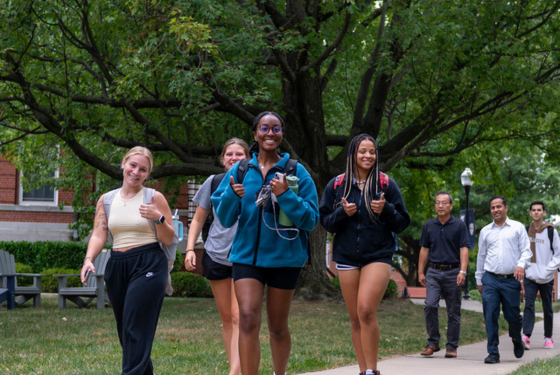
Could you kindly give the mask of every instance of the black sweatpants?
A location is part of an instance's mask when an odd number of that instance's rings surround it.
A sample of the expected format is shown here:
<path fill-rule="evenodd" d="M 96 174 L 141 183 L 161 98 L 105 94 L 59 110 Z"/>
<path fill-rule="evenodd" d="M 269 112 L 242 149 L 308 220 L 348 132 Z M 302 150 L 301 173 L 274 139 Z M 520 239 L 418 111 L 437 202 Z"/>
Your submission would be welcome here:
<path fill-rule="evenodd" d="M 167 258 L 157 242 L 137 247 L 124 252 L 112 251 L 106 269 L 104 277 L 116 320 L 119 339 L 123 349 L 122 366 L 122 375 L 153 375 L 153 366 L 150 356 L 158 320 L 164 298 L 167 281 L 168 267 Z"/>

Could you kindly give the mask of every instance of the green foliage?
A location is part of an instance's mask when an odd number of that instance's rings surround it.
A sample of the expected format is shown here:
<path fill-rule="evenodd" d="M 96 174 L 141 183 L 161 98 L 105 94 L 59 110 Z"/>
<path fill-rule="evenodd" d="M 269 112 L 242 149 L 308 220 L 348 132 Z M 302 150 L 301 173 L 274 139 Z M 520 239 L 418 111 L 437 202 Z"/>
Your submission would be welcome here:
<path fill-rule="evenodd" d="M 510 207 L 511 217 L 527 219 L 523 208 L 531 194 L 555 203 L 560 151 L 560 120 L 557 114 L 560 28 L 560 14 L 554 1 L 542 0 L 481 2 L 474 0 L 394 2 L 284 1 L 227 0 L 129 1 L 100 0 L 93 2 L 19 0 L 0 5 L 0 152 L 24 171 L 40 178 L 24 182 L 28 186 L 48 181 L 60 189 L 72 189 L 75 193 L 72 205 L 81 218 L 72 225 L 83 239 L 91 228 L 95 203 L 102 193 L 117 185 L 122 176 L 119 165 L 126 149 L 141 143 L 154 151 L 155 165 L 151 178 L 164 178 L 164 192 L 171 192 L 171 205 L 188 176 L 218 174 L 220 146 L 233 135 L 252 141 L 250 126 L 256 114 L 267 109 L 283 113 L 286 123 L 282 150 L 306 164 L 321 194 L 328 180 L 343 170 L 350 135 L 369 133 L 378 141 L 380 164 L 399 183 L 412 217 L 411 228 L 400 236 L 402 264 L 397 266 L 404 276 L 413 273 L 422 223 L 433 215 L 433 193 L 444 188 L 457 197 L 454 216 L 465 200 L 457 178 L 467 165 L 476 174 L 471 205 L 476 208 L 477 229 L 489 222 L 487 199 L 494 192 L 519 201 Z M 315 257 L 324 257 L 323 244 L 311 244 Z M 56 170 L 64 171 L 59 178 L 48 177 Z"/>
<path fill-rule="evenodd" d="M 171 273 L 179 272 L 183 265 L 184 259 L 183 260 L 183 256 L 177 249 L 176 251 L 176 256 L 173 267 Z"/>
<path fill-rule="evenodd" d="M 80 269 L 58 268 L 50 268 L 42 271 L 41 273 L 47 275 L 42 277 L 41 282 L 41 291 L 44 293 L 58 293 L 58 282 L 59 278 L 52 276 L 58 274 L 80 274 Z M 78 287 L 82 286 L 79 276 L 73 276 L 71 277 L 67 277 L 67 287 Z"/>
<path fill-rule="evenodd" d="M 79 242 L 45 241 L 30 242 L 26 241 L 0 241 L 0 248 L 14 255 L 15 261 L 28 265 L 33 271 L 33 273 L 40 273 L 43 269 L 52 268 L 81 268 L 87 248 L 87 243 Z"/>
<path fill-rule="evenodd" d="M 32 268 L 22 263 L 16 262 L 15 265 L 16 273 L 33 273 L 33 272 Z M 25 276 L 25 277 L 18 278 L 17 283 L 18 286 L 29 286 L 33 285 L 33 277 L 29 276 Z"/>
<path fill-rule="evenodd" d="M 340 282 L 339 278 L 337 277 L 335 277 L 331 279 L 330 280 L 332 284 L 333 285 L 340 291 L 341 291 Z"/>
<path fill-rule="evenodd" d="M 171 273 L 173 292 L 173 296 L 188 297 L 212 297 L 212 292 L 209 282 L 203 276 L 188 272 Z"/>
<path fill-rule="evenodd" d="M 386 290 L 384 294 L 383 299 L 395 298 L 399 297 L 398 289 L 398 285 L 397 284 L 394 280 L 390 279 Z"/>

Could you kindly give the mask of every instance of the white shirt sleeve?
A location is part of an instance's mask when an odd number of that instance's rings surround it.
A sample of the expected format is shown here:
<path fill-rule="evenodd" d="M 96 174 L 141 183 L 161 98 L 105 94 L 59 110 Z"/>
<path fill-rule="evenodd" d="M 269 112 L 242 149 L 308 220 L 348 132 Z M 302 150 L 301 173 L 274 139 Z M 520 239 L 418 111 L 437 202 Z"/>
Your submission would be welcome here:
<path fill-rule="evenodd" d="M 560 266 L 560 238 L 556 229 L 554 229 L 553 242 L 552 246 L 554 250 L 554 254 L 551 260 L 546 266 L 546 271 L 549 273 L 554 273 Z"/>
<path fill-rule="evenodd" d="M 521 226 L 519 240 L 519 245 L 520 257 L 517 266 L 526 269 L 531 259 L 532 255 L 530 248 L 530 241 L 525 227 Z"/>
<path fill-rule="evenodd" d="M 484 267 L 485 262 L 486 258 L 486 254 L 487 250 L 485 236 L 486 238 L 484 227 L 480 233 L 479 238 L 479 242 L 478 247 L 479 247 L 477 259 L 477 265 L 475 275 L 477 285 L 482 285 L 481 279 L 485 272 Z"/>

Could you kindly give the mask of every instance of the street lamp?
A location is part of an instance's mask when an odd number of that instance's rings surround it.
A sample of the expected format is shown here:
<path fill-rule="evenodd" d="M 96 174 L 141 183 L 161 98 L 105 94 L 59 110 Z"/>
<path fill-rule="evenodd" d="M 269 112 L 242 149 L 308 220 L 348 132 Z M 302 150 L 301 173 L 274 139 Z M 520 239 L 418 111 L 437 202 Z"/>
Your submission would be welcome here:
<path fill-rule="evenodd" d="M 469 236 L 470 236 L 469 221 L 469 196 L 471 187 L 473 183 L 470 177 L 472 174 L 471 170 L 467 167 L 461 175 L 461 182 L 465 189 L 466 197 L 466 209 L 465 222 Z M 467 262 L 467 273 L 464 285 L 464 289 L 463 298 L 465 300 L 471 300 L 469 288 L 468 266 Z"/>

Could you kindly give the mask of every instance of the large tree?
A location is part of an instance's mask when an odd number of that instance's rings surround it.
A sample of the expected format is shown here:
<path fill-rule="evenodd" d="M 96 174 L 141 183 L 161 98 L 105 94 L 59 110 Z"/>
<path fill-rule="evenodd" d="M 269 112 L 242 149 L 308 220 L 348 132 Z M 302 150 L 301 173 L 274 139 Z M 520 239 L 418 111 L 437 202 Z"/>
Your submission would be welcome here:
<path fill-rule="evenodd" d="M 546 142 L 558 129 L 553 110 L 558 100 L 560 1 L 545 0 L 507 1 L 436 1 L 238 0 L 30 0 L 0 1 L 0 95 L 3 150 L 21 161 L 32 152 L 39 159 L 41 145 L 59 145 L 63 156 L 83 169 L 89 166 L 116 180 L 122 177 L 117 165 L 123 149 L 140 143 L 156 151 L 157 165 L 151 177 L 177 180 L 177 176 L 207 175 L 221 171 L 216 159 L 220 144 L 233 135 L 251 139 L 250 128 L 255 115 L 264 110 L 276 110 L 286 118 L 286 131 L 282 149 L 301 162 L 313 176 L 320 195 L 329 179 L 344 169 L 347 145 L 352 137 L 365 131 L 377 139 L 382 166 L 386 172 L 399 165 L 405 189 L 415 189 L 414 171 L 437 171 L 453 164 L 457 155 L 465 149 L 506 139 L 529 138 L 552 153 L 553 142 Z M 312 264 L 304 282 L 317 293 L 323 280 L 325 232 L 319 227 L 312 236 Z"/>

